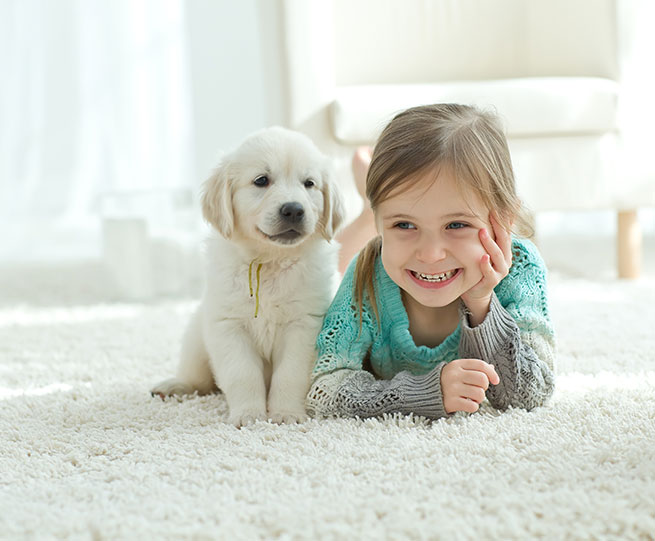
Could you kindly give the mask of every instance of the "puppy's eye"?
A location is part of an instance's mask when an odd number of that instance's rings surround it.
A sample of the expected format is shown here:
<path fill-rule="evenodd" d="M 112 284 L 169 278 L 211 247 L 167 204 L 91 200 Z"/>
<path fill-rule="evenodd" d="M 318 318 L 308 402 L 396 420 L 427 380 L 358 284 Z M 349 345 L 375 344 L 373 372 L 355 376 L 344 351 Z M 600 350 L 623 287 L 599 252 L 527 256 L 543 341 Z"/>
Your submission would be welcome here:
<path fill-rule="evenodd" d="M 304 186 L 307 188 L 310 188 L 315 186 L 315 182 L 314 181 L 310 179 L 306 179 L 304 182 Z"/>
<path fill-rule="evenodd" d="M 268 177 L 265 175 L 261 175 L 254 180 L 254 185 L 258 187 L 264 187 L 268 186 L 270 182 Z"/>

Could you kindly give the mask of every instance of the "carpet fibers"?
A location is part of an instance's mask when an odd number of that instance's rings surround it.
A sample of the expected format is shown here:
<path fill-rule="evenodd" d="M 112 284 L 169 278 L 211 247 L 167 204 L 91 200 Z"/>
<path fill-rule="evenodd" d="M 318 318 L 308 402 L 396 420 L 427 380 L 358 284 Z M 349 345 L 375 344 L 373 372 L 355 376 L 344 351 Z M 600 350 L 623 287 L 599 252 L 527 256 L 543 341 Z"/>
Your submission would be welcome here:
<path fill-rule="evenodd" d="M 436 421 L 398 416 L 369 420 L 330 420 L 285 427 L 262 423 L 239 430 L 224 423 L 227 410 L 222 395 L 163 401 L 149 397 L 148 388 L 174 372 L 181 333 L 195 302 L 176 300 L 128 304 L 103 302 L 52 304 L 0 302 L 0 539 L 18 539 L 638 539 L 655 539 L 655 279 L 636 282 L 596 281 L 553 276 L 550 283 L 551 308 L 559 345 L 557 391 L 549 405 L 529 413 L 518 409 L 500 413 L 486 406 L 477 414 Z"/>

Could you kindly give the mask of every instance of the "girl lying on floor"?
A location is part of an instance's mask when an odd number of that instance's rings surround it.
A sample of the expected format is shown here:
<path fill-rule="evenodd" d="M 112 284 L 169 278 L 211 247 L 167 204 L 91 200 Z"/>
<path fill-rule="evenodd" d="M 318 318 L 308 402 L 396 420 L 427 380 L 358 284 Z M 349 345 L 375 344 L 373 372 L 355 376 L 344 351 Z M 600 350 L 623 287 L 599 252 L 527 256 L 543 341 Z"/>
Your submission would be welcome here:
<path fill-rule="evenodd" d="M 369 236 L 375 235 L 348 266 L 338 292 L 327 313 L 317 341 L 318 354 L 306 407 L 313 416 L 372 416 L 397 412 L 439 418 L 461 411 L 474 413 L 485 398 L 496 408 L 518 407 L 528 409 L 542 405 L 553 393 L 554 336 L 547 307 L 545 266 L 535 246 L 527 239 L 533 233 L 516 192 L 507 142 L 496 116 L 465 105 L 441 104 L 412 108 L 397 115 L 383 131 L 371 155 L 361 148 L 354 159 L 354 173 L 370 204 L 342 237 L 342 261 L 349 259 Z"/>

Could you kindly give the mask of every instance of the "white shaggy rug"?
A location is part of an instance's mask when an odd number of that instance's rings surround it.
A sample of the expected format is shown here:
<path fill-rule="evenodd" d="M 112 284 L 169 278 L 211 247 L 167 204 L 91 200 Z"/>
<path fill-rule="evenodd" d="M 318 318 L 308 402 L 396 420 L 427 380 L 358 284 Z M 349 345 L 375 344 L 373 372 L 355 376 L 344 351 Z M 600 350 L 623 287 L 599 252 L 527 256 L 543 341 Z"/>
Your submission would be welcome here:
<path fill-rule="evenodd" d="M 44 302 L 20 302 L 15 281 L 0 286 L 0 539 L 441 539 L 654 539 L 655 531 L 655 281 L 652 277 L 636 283 L 552 276 L 550 285 L 552 316 L 559 335 L 559 374 L 553 403 L 530 413 L 516 409 L 501 414 L 487 407 L 482 413 L 433 422 L 412 418 L 312 421 L 292 427 L 262 423 L 240 430 L 223 423 L 227 408 L 221 395 L 166 402 L 149 397 L 148 387 L 174 371 L 179 340 L 194 301 L 170 300 L 139 304 L 85 302 L 73 298 L 59 306 Z"/>

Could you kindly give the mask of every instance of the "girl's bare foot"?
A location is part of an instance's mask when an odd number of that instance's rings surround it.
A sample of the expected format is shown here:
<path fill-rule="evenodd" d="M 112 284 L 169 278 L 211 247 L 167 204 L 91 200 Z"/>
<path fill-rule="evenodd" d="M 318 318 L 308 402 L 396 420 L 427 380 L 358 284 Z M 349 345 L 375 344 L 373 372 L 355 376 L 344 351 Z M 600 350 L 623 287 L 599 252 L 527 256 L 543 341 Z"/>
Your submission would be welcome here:
<path fill-rule="evenodd" d="M 373 148 L 368 146 L 361 146 L 356 149 L 353 155 L 352 162 L 352 169 L 355 182 L 358 191 L 361 197 L 366 201 L 365 189 L 367 172 L 370 164 L 373 150 Z"/>

